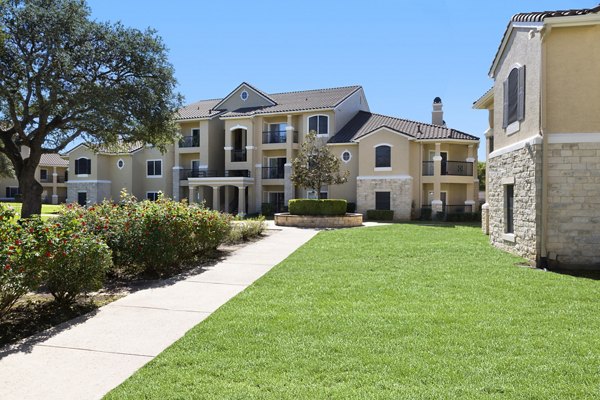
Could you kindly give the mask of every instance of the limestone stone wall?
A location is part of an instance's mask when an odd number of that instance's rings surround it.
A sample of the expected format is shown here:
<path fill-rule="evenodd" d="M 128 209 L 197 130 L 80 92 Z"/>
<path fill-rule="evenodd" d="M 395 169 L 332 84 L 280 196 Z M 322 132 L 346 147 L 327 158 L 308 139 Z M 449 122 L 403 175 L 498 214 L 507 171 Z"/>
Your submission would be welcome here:
<path fill-rule="evenodd" d="M 90 205 L 91 204 L 102 202 L 105 199 L 111 199 L 111 181 L 103 182 L 85 182 L 69 181 L 67 191 L 67 202 L 72 203 L 78 201 L 78 192 L 87 192 L 87 199 Z"/>
<path fill-rule="evenodd" d="M 542 151 L 541 144 L 534 144 L 497 156 L 488 160 L 487 173 L 489 178 L 488 183 L 489 226 L 490 240 L 492 244 L 504 250 L 523 257 L 533 264 L 537 264 L 540 253 L 541 215 L 542 181 Z M 505 234 L 504 182 L 514 179 L 514 205 L 513 209 L 514 235 Z"/>
<path fill-rule="evenodd" d="M 394 219 L 401 220 L 409 220 L 411 216 L 412 190 L 412 177 L 359 177 L 357 179 L 357 212 L 364 214 L 370 209 L 375 209 L 376 204 L 375 197 L 376 191 L 390 191 L 390 203 L 391 208 L 394 212 Z"/>
<path fill-rule="evenodd" d="M 578 267 L 600 265 L 600 143 L 581 143 L 577 144 L 548 144 L 548 176 L 547 180 L 548 190 L 548 206 L 546 242 L 549 263 L 556 263 L 560 266 L 574 266 Z"/>

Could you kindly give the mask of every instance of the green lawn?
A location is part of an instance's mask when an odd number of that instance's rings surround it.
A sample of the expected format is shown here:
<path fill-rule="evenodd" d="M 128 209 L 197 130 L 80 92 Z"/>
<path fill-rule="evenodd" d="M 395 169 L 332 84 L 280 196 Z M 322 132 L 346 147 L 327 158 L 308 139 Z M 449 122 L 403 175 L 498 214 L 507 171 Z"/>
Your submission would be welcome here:
<path fill-rule="evenodd" d="M 513 398 L 517 399 L 600 398 L 600 282 L 515 266 L 522 260 L 491 248 L 477 227 L 438 227 L 407 224 L 322 232 L 272 271 L 195 328 L 106 397 L 110 399 L 325 399 L 400 399 Z"/>
<path fill-rule="evenodd" d="M 59 211 L 62 205 L 42 204 L 42 211 L 41 215 L 42 219 L 46 219 L 51 217 Z M 22 205 L 22 203 L 1 202 L 1 205 L 5 207 L 9 206 L 14 208 L 18 218 L 20 216 Z"/>

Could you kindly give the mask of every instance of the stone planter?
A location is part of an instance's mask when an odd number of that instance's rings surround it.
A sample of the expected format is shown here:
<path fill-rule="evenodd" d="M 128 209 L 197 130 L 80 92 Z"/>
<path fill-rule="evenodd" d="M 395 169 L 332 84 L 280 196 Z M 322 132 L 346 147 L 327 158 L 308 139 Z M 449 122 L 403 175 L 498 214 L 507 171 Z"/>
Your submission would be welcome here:
<path fill-rule="evenodd" d="M 274 217 L 275 224 L 279 226 L 286 226 L 306 228 L 344 228 L 361 226 L 363 221 L 363 215 L 359 213 L 346 213 L 345 215 L 333 216 L 321 216 L 299 215 L 292 215 L 288 213 L 277 213 Z"/>

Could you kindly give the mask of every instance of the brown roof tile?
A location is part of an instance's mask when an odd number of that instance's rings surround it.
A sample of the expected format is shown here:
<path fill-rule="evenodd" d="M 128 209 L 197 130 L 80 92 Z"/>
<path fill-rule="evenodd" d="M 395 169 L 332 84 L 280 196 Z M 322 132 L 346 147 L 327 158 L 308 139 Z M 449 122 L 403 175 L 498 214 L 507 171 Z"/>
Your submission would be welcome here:
<path fill-rule="evenodd" d="M 55 153 L 52 153 L 48 154 L 42 154 L 39 164 L 40 166 L 63 167 L 68 167 L 68 161 L 62 158 L 59 154 Z"/>
<path fill-rule="evenodd" d="M 329 141 L 329 143 L 346 143 L 354 141 L 380 128 L 385 127 L 401 133 L 419 140 L 436 139 L 447 139 L 470 140 L 478 141 L 479 138 L 460 131 L 442 126 L 429 124 L 421 122 L 403 119 L 361 111 L 351 120 L 333 137 Z"/>
<path fill-rule="evenodd" d="M 259 114 L 293 112 L 317 109 L 330 109 L 335 107 L 352 94 L 361 89 L 361 85 L 344 87 L 312 90 L 280 93 L 264 95 L 276 102 L 276 105 L 264 107 L 244 108 L 225 112 L 211 109 L 223 99 L 208 100 L 197 102 L 189 105 L 181 109 L 179 113 L 181 119 L 190 119 L 209 118 L 220 115 L 225 118 L 230 117 L 251 116 Z"/>

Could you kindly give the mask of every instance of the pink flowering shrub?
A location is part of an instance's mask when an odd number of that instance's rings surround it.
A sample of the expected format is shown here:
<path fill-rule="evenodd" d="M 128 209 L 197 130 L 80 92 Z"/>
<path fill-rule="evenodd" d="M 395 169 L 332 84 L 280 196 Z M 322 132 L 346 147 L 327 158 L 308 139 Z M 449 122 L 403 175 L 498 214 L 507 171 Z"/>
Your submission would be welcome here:
<path fill-rule="evenodd" d="M 96 235 L 106 242 L 112 251 L 115 273 L 135 274 L 145 272 L 161 275 L 174 271 L 183 264 L 188 263 L 214 249 L 225 240 L 230 230 L 230 216 L 195 206 L 189 206 L 183 202 L 177 202 L 161 197 L 156 201 L 138 201 L 132 196 L 122 193 L 123 200 L 119 205 L 107 201 L 86 209 L 76 205 L 69 205 L 61 214 L 60 218 L 71 218 L 79 221 L 81 228 Z"/>

